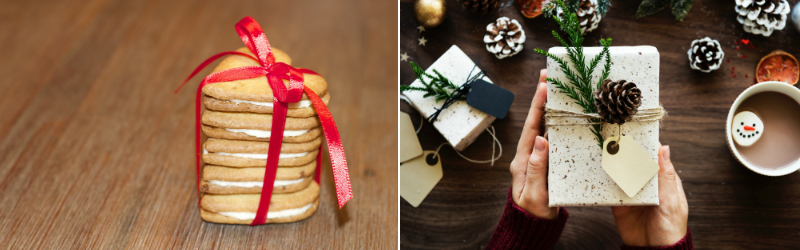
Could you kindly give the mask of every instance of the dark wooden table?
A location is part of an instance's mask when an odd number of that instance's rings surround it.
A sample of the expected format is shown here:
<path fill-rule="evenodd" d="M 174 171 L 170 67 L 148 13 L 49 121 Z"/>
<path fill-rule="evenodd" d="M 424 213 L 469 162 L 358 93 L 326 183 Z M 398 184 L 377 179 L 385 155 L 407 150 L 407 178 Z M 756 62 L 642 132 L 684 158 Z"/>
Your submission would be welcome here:
<path fill-rule="evenodd" d="M 397 151 L 396 80 L 397 6 L 394 2 L 361 0 L 343 1 L 156 1 L 89 0 L 85 1 L 0 1 L 0 181 L 0 248 L 5 249 L 342 249 L 389 249 L 397 247 Z M 289 53 L 295 66 L 313 69 L 326 77 L 332 97 L 330 109 L 337 121 L 348 158 L 354 197 L 342 210 L 338 210 L 328 157 L 323 168 L 320 208 L 311 218 L 295 223 L 258 226 L 212 224 L 200 220 L 195 186 L 194 129 L 194 92 L 202 77 L 198 77 L 177 95 L 171 93 L 200 62 L 215 53 L 244 47 L 234 29 L 234 24 L 248 14 L 261 23 L 272 45 Z"/>
<path fill-rule="evenodd" d="M 697 249 L 721 249 L 796 248 L 800 240 L 800 174 L 796 173 L 781 177 L 766 177 L 750 171 L 736 161 L 726 146 L 724 125 L 728 110 L 738 94 L 752 84 L 754 68 L 760 58 L 775 49 L 782 49 L 800 57 L 800 34 L 789 25 L 782 31 L 776 31 L 770 38 L 744 33 L 736 18 L 733 1 L 696 1 L 684 22 L 675 22 L 668 8 L 650 17 L 635 20 L 634 15 L 640 1 L 616 1 L 598 28 L 587 36 L 585 46 L 598 46 L 600 38 L 611 37 L 614 45 L 652 45 L 658 48 L 661 56 L 660 81 L 660 100 L 669 113 L 660 134 L 661 143 L 671 146 L 672 159 L 683 181 L 689 204 L 689 226 Z M 416 209 L 401 199 L 401 223 L 400 236 L 402 248 L 458 248 L 475 249 L 486 245 L 497 224 L 502 213 L 511 179 L 508 167 L 512 159 L 531 101 L 540 69 L 545 68 L 546 58 L 533 52 L 534 47 L 545 49 L 558 45 L 550 32 L 558 26 L 552 21 L 542 17 L 524 19 L 510 1 L 503 1 L 502 8 L 483 17 L 470 16 L 460 5 L 461 1 L 448 1 L 447 15 L 443 24 L 419 34 L 413 12 L 413 0 L 402 0 L 400 6 L 400 54 L 407 52 L 411 60 L 426 68 L 455 43 L 482 68 L 494 82 L 517 94 L 507 118 L 493 122 L 504 148 L 504 155 L 495 165 L 470 163 L 460 158 L 450 149 L 442 149 L 444 177 L 422 204 Z M 616 249 L 621 243 L 609 207 L 569 208 L 570 219 L 557 247 L 561 249 Z M 520 20 L 528 38 L 523 53 L 500 61 L 486 51 L 482 40 L 486 25 L 501 15 Z M 707 37 L 719 40 L 725 51 L 725 60 L 720 69 L 708 74 L 690 70 L 686 53 L 692 40 Z M 485 132 L 463 153 L 478 159 L 489 159 L 491 154 L 491 137 Z M 433 150 L 445 139 L 427 123 L 418 136 L 425 150 Z M 409 64 L 402 62 L 400 68 L 401 84 L 410 84 L 415 78 Z M 416 125 L 420 115 L 409 105 L 401 101 L 401 111 L 409 113 Z M 748 38 L 755 48 L 737 50 L 733 42 Z M 417 39 L 424 36 L 428 41 L 426 46 L 419 46 Z"/>

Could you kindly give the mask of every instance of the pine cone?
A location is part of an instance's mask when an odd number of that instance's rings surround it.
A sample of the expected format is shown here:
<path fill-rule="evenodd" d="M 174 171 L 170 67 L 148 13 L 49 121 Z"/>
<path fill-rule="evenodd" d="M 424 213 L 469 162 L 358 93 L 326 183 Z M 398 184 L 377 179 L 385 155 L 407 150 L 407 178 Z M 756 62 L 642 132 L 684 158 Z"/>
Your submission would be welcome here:
<path fill-rule="evenodd" d="M 760 34 L 766 37 L 770 36 L 774 30 L 781 30 L 785 27 L 787 16 L 791 8 L 787 0 L 735 0 L 736 4 L 735 9 L 738 14 L 737 19 L 743 26 L 745 32 L 756 34 Z"/>
<path fill-rule="evenodd" d="M 724 53 L 721 49 L 719 42 L 708 37 L 696 40 L 691 43 L 690 50 L 687 52 L 691 68 L 706 73 L 710 72 L 719 68 L 723 58 L 724 58 Z"/>
<path fill-rule="evenodd" d="M 641 92 L 637 87 L 635 83 L 622 80 L 615 82 L 609 79 L 605 79 L 600 88 L 594 92 L 595 102 L 599 115 L 603 117 L 605 122 L 609 123 L 622 125 L 634 115 L 636 114 L 641 103 Z"/>
<path fill-rule="evenodd" d="M 522 51 L 525 40 L 525 34 L 517 20 L 511 19 L 507 17 L 500 17 L 494 22 L 487 25 L 487 33 L 484 37 L 484 41 L 486 44 L 486 49 L 493 54 L 499 59 L 512 56 Z"/>
<path fill-rule="evenodd" d="M 602 17 L 597 10 L 597 0 L 579 0 L 578 10 L 576 14 L 581 28 L 581 30 L 584 35 L 596 29 L 601 21 Z M 557 16 L 563 20 L 563 15 L 564 11 L 559 6 L 556 10 L 557 12 Z"/>
<path fill-rule="evenodd" d="M 463 6 L 467 9 L 471 11 L 482 15 L 488 12 L 493 10 L 498 6 L 499 2 L 498 0 L 464 0 L 463 2 Z"/>

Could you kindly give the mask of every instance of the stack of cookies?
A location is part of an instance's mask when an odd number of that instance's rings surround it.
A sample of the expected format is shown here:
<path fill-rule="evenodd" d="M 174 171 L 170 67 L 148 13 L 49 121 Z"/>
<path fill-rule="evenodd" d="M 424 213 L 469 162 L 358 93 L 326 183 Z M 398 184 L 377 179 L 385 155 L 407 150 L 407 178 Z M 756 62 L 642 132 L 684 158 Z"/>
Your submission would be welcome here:
<path fill-rule="evenodd" d="M 205 110 L 202 115 L 202 131 L 208 138 L 203 145 L 202 161 L 206 163 L 202 173 L 201 189 L 203 193 L 200 204 L 202 218 L 208 222 L 235 224 L 250 224 L 255 217 L 261 194 L 269 145 L 272 119 L 273 94 L 266 77 L 210 84 L 203 87 Z M 316 161 L 323 138 L 319 120 L 310 99 L 304 94 L 300 102 L 289 104 L 284 134 L 275 182 L 266 223 L 281 223 L 298 221 L 307 218 L 316 211 L 319 203 L 319 186 L 314 180 Z M 319 95 L 326 105 L 330 98 L 325 80 L 319 75 L 304 74 L 304 85 Z M 214 72 L 245 66 L 259 66 L 258 62 L 244 56 L 232 55 L 223 60 Z M 277 49 L 271 48 L 276 60 L 291 65 L 291 60 L 287 54 Z M 236 51 L 253 55 L 246 47 Z"/>

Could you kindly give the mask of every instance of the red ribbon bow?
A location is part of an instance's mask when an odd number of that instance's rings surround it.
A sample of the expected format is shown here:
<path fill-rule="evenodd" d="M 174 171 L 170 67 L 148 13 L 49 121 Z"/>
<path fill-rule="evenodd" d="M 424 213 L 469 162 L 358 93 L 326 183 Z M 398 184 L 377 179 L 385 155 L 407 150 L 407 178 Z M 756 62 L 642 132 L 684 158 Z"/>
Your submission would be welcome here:
<path fill-rule="evenodd" d="M 344 152 L 338 130 L 332 116 L 326 106 L 316 93 L 304 86 L 303 74 L 319 74 L 307 69 L 298 69 L 282 62 L 276 62 L 269 43 L 259 24 L 249 16 L 244 18 L 236 24 L 236 30 L 243 42 L 256 57 L 244 53 L 233 51 L 222 52 L 209 58 L 196 68 L 191 74 L 175 91 L 177 93 L 189 80 L 212 62 L 226 55 L 238 55 L 245 56 L 259 62 L 261 66 L 249 66 L 229 69 L 213 73 L 204 78 L 197 89 L 196 102 L 196 163 L 198 195 L 200 195 L 201 170 L 200 166 L 201 156 L 201 106 L 202 88 L 208 84 L 254 78 L 266 75 L 269 84 L 273 91 L 273 116 L 266 168 L 259 206 L 251 226 L 265 224 L 273 189 L 282 142 L 288 108 L 288 104 L 300 101 L 304 91 L 317 111 L 326 139 L 332 164 L 332 169 L 337 193 L 337 197 L 340 209 L 352 196 L 351 186 Z M 315 174 L 315 180 L 319 183 L 322 153 L 320 145 L 320 151 L 317 158 L 317 168 Z M 282 80 L 289 80 L 288 90 Z"/>

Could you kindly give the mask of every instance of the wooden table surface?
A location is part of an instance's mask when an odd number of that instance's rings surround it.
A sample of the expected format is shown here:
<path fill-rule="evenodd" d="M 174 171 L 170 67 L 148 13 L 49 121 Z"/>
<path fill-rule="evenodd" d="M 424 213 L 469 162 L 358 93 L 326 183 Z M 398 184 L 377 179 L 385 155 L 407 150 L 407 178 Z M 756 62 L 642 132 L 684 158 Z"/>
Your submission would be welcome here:
<path fill-rule="evenodd" d="M 397 247 L 397 143 L 396 88 L 397 3 L 385 1 L 236 1 L 142 1 L 94 0 L 86 1 L 0 1 L 0 181 L 0 249 L 253 249 L 257 248 L 300 249 L 388 249 Z M 243 47 L 233 25 L 248 14 L 261 23 L 272 45 L 289 53 L 295 66 L 313 69 L 326 77 L 332 97 L 330 109 L 336 119 L 348 159 L 354 197 L 342 210 L 338 210 L 329 160 L 323 168 L 320 208 L 311 218 L 295 223 L 258 226 L 212 224 L 200 220 L 195 182 L 194 133 L 194 92 L 202 77 L 195 78 L 178 94 L 171 93 L 195 67 L 212 54 Z"/>
<path fill-rule="evenodd" d="M 800 34 L 788 23 L 784 31 L 776 31 L 770 38 L 744 33 L 736 18 L 733 1 L 696 1 L 684 22 L 675 22 L 668 8 L 650 17 L 635 20 L 634 13 L 640 1 L 616 1 L 596 30 L 588 35 L 585 46 L 598 46 L 600 37 L 612 37 L 614 46 L 637 45 L 653 45 L 660 51 L 660 100 L 669 113 L 660 134 L 661 143 L 671 146 L 672 160 L 683 181 L 689 205 L 689 226 L 697 249 L 757 249 L 796 248 L 800 239 L 800 174 L 796 173 L 781 177 L 765 177 L 750 171 L 736 161 L 726 146 L 724 125 L 728 110 L 738 94 L 753 83 L 753 73 L 759 59 L 774 49 L 782 49 L 800 57 Z M 419 33 L 413 14 L 413 0 L 402 0 L 400 6 L 400 53 L 407 52 L 411 60 L 426 68 L 455 43 L 487 73 L 494 82 L 517 94 L 507 118 L 493 122 L 504 148 L 504 155 L 495 165 L 471 163 L 459 158 L 451 148 L 442 149 L 444 177 L 418 209 L 401 200 L 401 248 L 456 248 L 475 249 L 486 245 L 498 222 L 506 202 L 511 179 L 508 167 L 513 158 L 516 147 L 534 92 L 540 69 L 545 68 L 546 58 L 534 53 L 533 48 L 547 49 L 558 44 L 549 32 L 557 27 L 553 21 L 544 18 L 524 19 L 510 1 L 504 1 L 500 9 L 483 17 L 470 16 L 458 5 L 460 1 L 448 1 L 446 19 L 442 25 Z M 568 208 L 571 217 L 556 248 L 562 249 L 616 249 L 621 243 L 609 207 Z M 514 57 L 499 60 L 485 50 L 482 40 L 486 25 L 502 15 L 520 20 L 527 36 L 524 51 Z M 720 70 L 708 74 L 690 69 L 686 53 L 692 40 L 707 36 L 720 41 L 726 54 Z M 490 159 L 492 138 L 485 132 L 463 153 L 477 159 Z M 419 135 L 424 150 L 433 150 L 445 139 L 427 122 Z M 407 62 L 401 62 L 400 84 L 409 84 L 416 78 Z M 419 122 L 419 114 L 405 102 L 401 102 L 401 111 L 410 113 L 415 125 Z M 748 38 L 755 48 L 737 50 L 733 42 Z M 424 36 L 428 41 L 426 46 L 419 46 L 417 40 Z"/>

